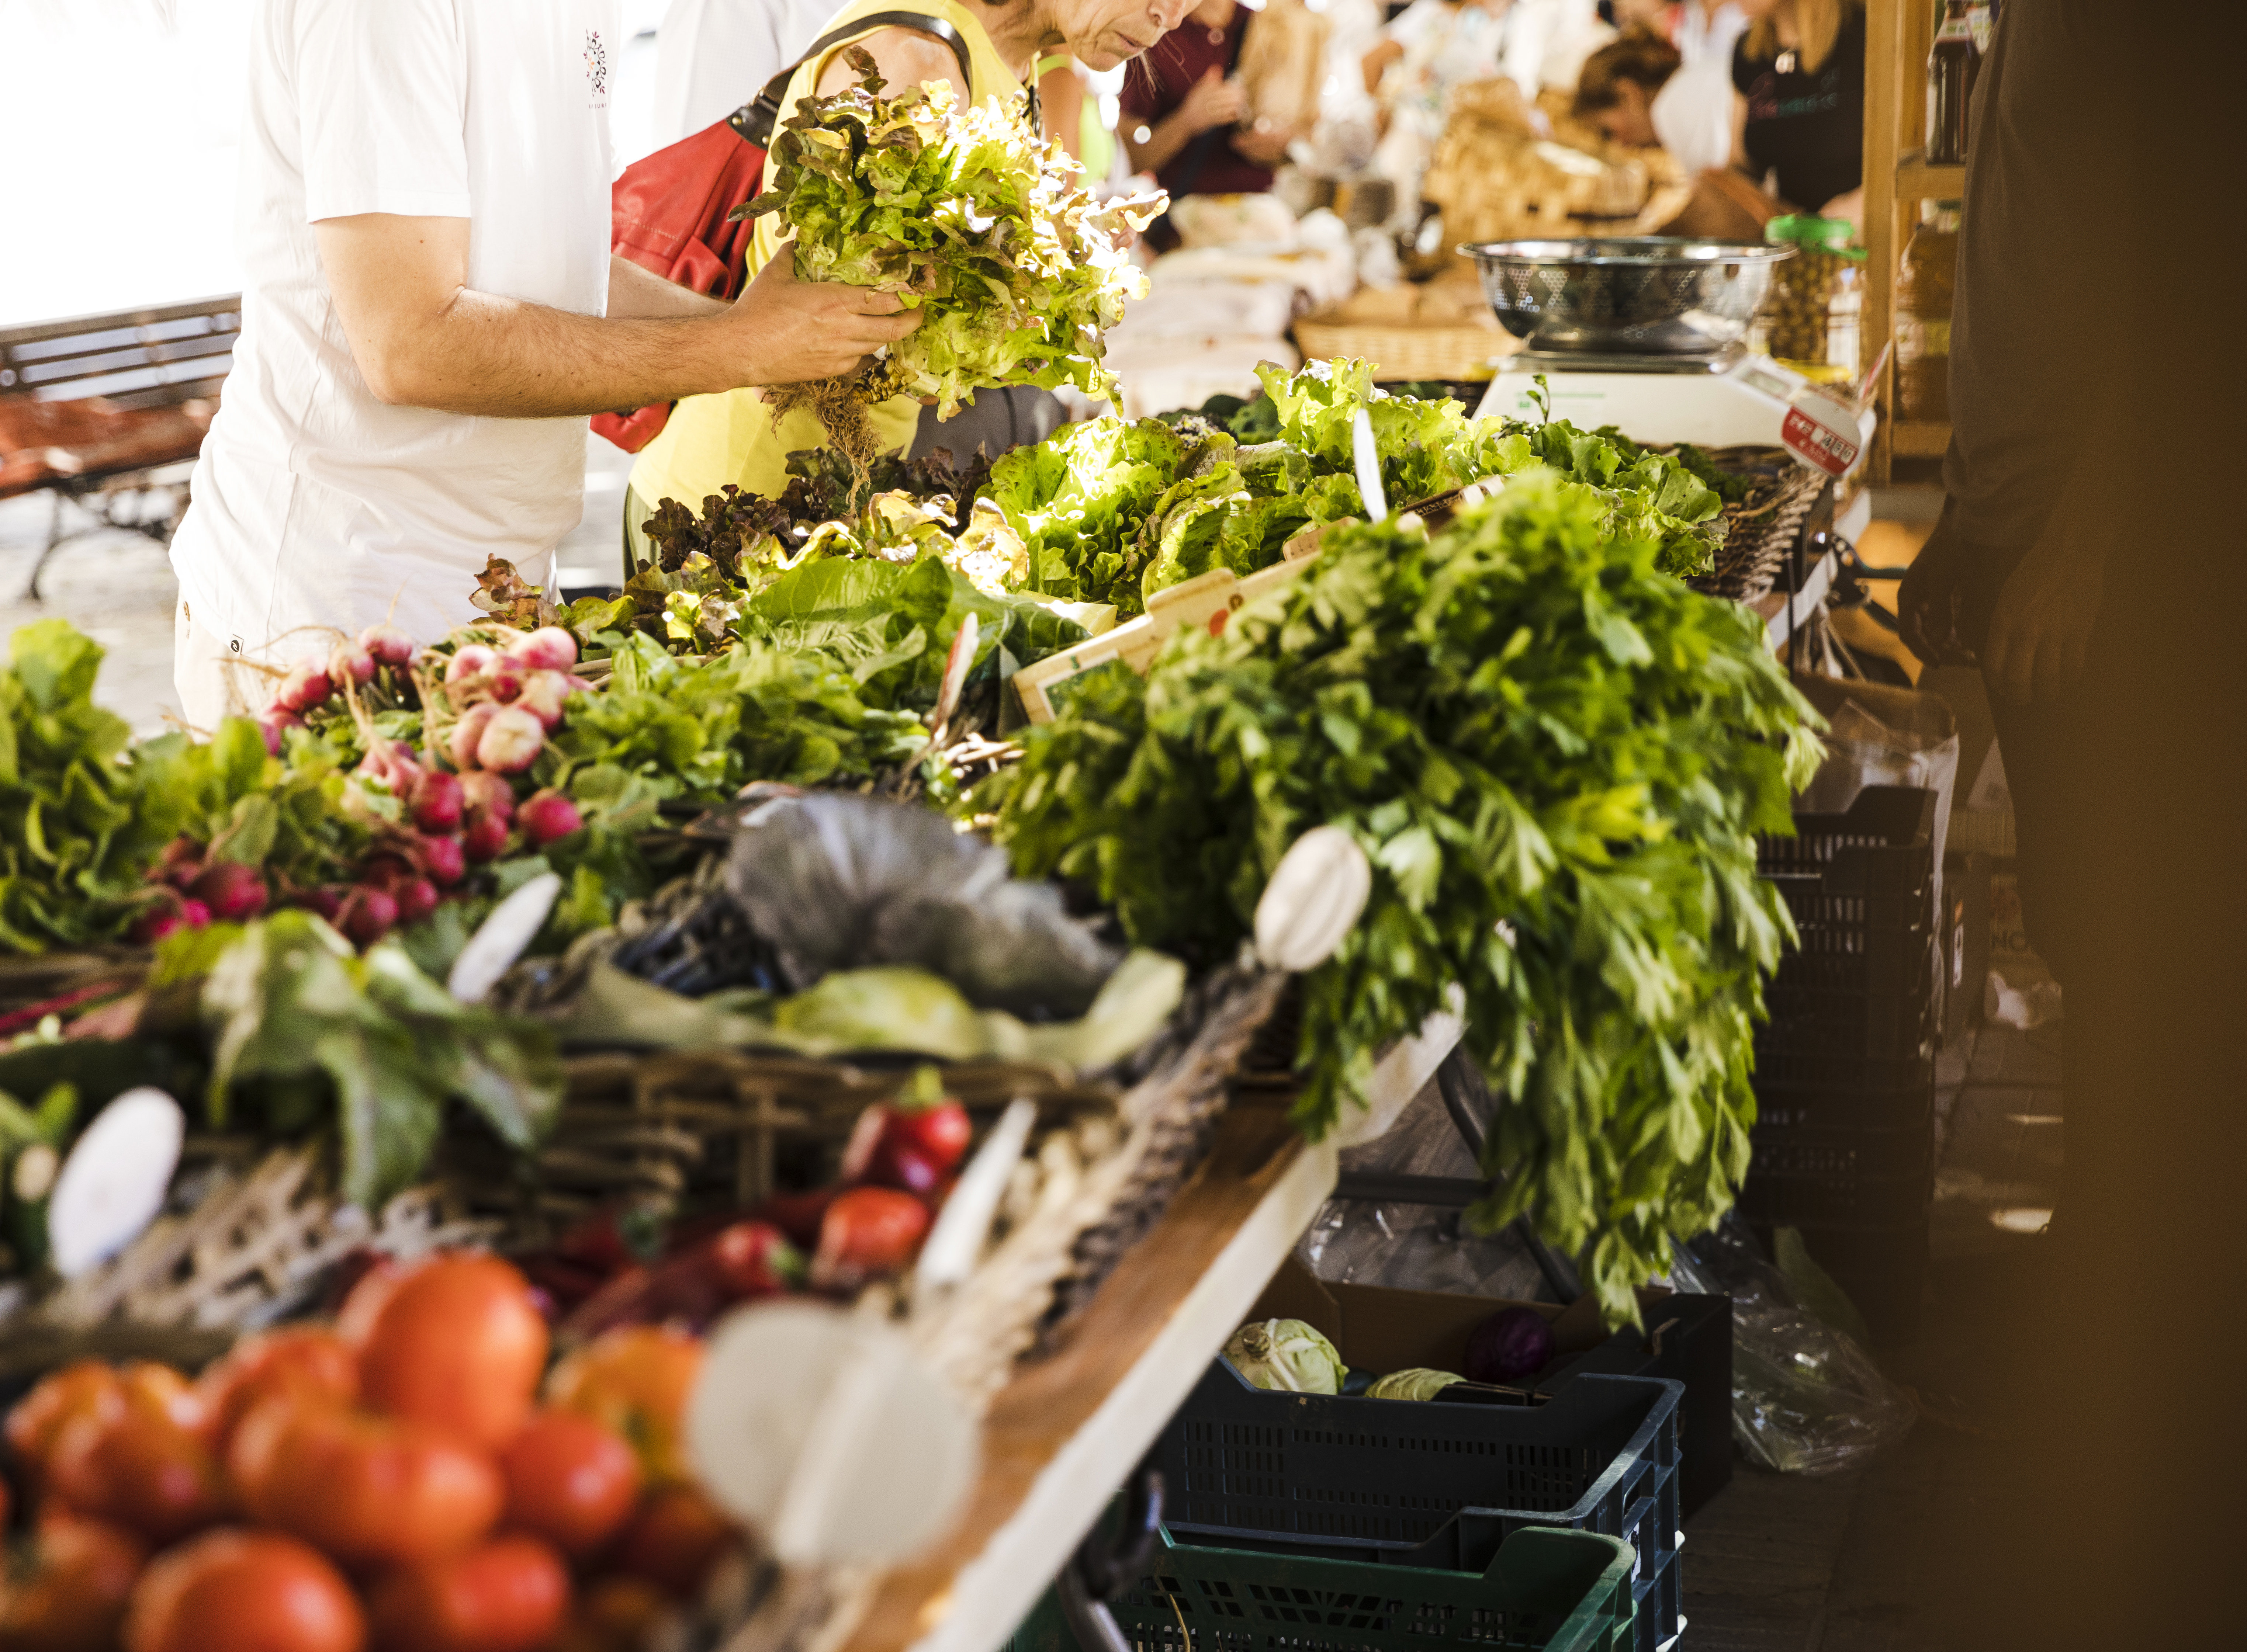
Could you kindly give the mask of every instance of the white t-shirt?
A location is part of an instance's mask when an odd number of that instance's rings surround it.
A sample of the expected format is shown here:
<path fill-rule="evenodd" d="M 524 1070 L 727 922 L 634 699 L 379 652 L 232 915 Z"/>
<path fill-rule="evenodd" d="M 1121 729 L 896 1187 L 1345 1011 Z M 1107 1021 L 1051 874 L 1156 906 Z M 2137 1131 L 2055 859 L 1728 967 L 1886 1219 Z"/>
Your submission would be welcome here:
<path fill-rule="evenodd" d="M 659 147 L 705 130 L 751 100 L 775 75 L 799 62 L 841 7 L 842 0 L 670 0 L 658 31 L 655 72 L 653 136 Z M 903 0 L 900 10 L 914 10 L 912 0 Z"/>
<path fill-rule="evenodd" d="M 1711 58 L 1685 64 L 1670 75 L 1651 100 L 1649 113 L 1659 145 L 1672 155 L 1689 175 L 1728 166 L 1731 158 L 1734 93 L 1728 58 L 1722 62 Z"/>
<path fill-rule="evenodd" d="M 550 578 L 553 547 L 581 519 L 585 419 L 482 419 L 382 404 L 371 393 L 352 356 L 318 258 L 314 222 L 367 213 L 468 218 L 470 288 L 593 316 L 606 311 L 611 167 L 608 106 L 619 40 L 618 0 L 262 0 L 252 40 L 238 224 L 245 287 L 242 335 L 193 481 L 193 503 L 173 543 L 173 563 L 196 621 L 240 651 L 291 659 L 314 639 L 290 635 L 310 626 L 349 631 L 387 618 L 424 641 L 475 615 L 468 596 L 490 555 L 509 559 L 534 583 Z"/>

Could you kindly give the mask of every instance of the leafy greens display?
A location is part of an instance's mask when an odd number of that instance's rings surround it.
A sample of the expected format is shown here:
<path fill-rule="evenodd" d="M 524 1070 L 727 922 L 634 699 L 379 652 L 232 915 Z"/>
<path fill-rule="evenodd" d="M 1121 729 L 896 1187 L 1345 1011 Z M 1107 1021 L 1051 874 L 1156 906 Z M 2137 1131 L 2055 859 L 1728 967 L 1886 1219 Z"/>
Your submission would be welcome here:
<path fill-rule="evenodd" d="M 1701 1232 L 1730 1204 L 1747 1164 L 1752 1021 L 1791 924 L 1773 891 L 1756 880 L 1753 833 L 1789 829 L 1789 780 L 1816 755 L 1813 714 L 1766 653 L 1751 618 L 1690 590 L 1664 569 L 1663 542 L 1615 509 L 1613 490 L 1536 471 L 1431 539 L 1395 524 L 1342 529 L 1301 579 L 1237 613 L 1220 636 L 1183 629 L 1143 682 L 1114 666 L 1084 674 L 1058 721 L 1025 731 L 1023 761 L 976 794 L 1021 874 L 1076 877 L 1113 904 L 1133 941 L 1208 959 L 1231 955 L 1281 855 L 1308 827 L 1332 823 L 1356 836 L 1376 868 L 1371 903 L 1336 956 L 1306 979 L 1299 1120 L 1320 1132 L 1361 1100 L 1376 1052 L 1461 994 L 1468 1047 L 1505 1096 L 1485 1167 L 1499 1184 L 1479 1212 L 1492 1223 L 1528 1212 L 1548 1239 L 1570 1253 L 1589 1243 L 1593 1280 L 1611 1317 L 1635 1315 L 1631 1287 L 1667 1266 L 1669 1235 Z"/>

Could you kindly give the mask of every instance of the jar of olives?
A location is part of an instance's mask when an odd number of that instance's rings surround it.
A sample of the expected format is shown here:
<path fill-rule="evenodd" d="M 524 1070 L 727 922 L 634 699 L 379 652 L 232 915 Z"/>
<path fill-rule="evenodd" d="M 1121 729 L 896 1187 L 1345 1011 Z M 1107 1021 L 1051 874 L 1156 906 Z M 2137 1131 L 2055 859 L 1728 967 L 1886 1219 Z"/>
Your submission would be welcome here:
<path fill-rule="evenodd" d="M 1860 368 L 1858 320 L 1861 302 L 1861 278 L 1865 252 L 1853 244 L 1854 229 L 1847 221 L 1790 215 L 1772 219 L 1766 228 L 1766 242 L 1793 246 L 1795 256 L 1778 263 L 1759 321 L 1762 345 L 1768 354 L 1821 381 L 1853 379 Z"/>

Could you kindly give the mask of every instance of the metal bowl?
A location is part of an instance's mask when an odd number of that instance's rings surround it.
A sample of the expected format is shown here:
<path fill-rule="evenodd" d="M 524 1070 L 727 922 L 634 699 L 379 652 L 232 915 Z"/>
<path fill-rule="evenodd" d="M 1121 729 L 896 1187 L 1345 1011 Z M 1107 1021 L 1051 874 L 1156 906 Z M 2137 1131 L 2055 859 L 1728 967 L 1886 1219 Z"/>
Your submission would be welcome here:
<path fill-rule="evenodd" d="M 1479 243 L 1459 249 L 1476 263 L 1485 295 L 1505 330 L 1533 349 L 1592 353 L 1697 354 L 1717 352 L 1742 340 L 1769 289 L 1774 266 L 1793 252 L 1790 247 L 1663 237 L 1614 237 Z"/>

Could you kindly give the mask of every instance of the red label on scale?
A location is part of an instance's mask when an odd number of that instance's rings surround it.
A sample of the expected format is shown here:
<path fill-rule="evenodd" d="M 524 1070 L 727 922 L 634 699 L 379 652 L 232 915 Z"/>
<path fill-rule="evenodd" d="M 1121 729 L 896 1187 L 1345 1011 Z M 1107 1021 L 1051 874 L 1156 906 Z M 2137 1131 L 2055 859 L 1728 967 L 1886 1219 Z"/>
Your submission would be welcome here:
<path fill-rule="evenodd" d="M 1782 425 L 1782 440 L 1786 448 L 1804 462 L 1836 478 L 1845 474 L 1854 464 L 1861 447 L 1855 429 L 1840 427 L 1847 411 L 1828 397 L 1804 397 L 1787 408 Z"/>

